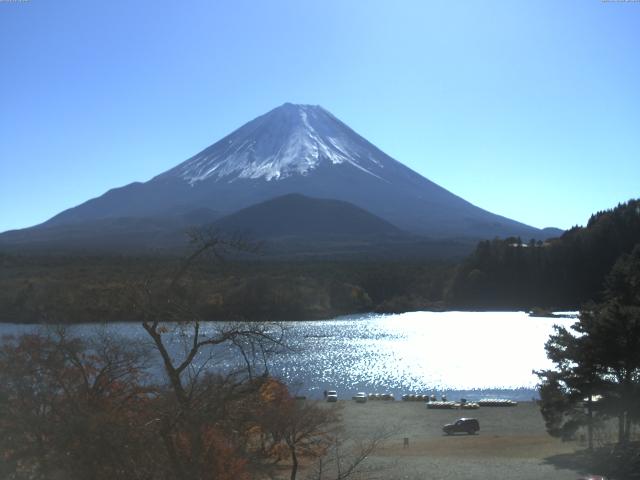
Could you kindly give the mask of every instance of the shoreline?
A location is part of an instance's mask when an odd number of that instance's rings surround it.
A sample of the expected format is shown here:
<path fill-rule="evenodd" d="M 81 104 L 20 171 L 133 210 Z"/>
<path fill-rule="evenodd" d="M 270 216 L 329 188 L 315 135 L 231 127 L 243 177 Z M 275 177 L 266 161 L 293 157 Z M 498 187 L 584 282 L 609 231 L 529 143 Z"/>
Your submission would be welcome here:
<path fill-rule="evenodd" d="M 454 313 L 458 312 L 469 313 L 498 313 L 519 312 L 526 313 L 528 317 L 553 319 L 574 318 L 579 310 L 549 310 L 514 308 L 496 308 L 484 309 L 462 308 L 443 308 L 441 309 L 428 309 L 397 311 L 373 311 L 340 313 L 326 317 L 320 317 L 296 319 L 272 320 L 264 320 L 270 323 L 289 323 L 335 321 L 345 320 L 355 316 L 383 316 L 425 312 L 434 313 Z M 18 322 L 7 320 L 0 318 L 0 325 L 56 326 L 97 325 L 119 325 L 140 324 L 143 320 L 91 320 L 79 322 L 40 322 L 36 321 Z M 260 322 L 256 320 L 234 320 L 214 318 L 201 320 L 201 322 L 213 323 L 236 322 Z"/>

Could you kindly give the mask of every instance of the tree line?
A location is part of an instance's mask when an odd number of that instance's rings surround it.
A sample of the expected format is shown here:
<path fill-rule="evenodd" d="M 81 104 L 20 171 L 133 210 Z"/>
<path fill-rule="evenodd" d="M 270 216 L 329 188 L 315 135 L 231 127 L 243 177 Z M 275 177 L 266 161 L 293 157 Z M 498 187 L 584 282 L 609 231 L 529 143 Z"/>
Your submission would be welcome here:
<path fill-rule="evenodd" d="M 620 256 L 631 251 L 640 241 L 640 200 L 631 200 L 612 209 L 596 213 L 590 219 L 586 227 L 574 227 L 558 238 L 545 242 L 515 238 L 488 240 L 479 243 L 474 253 L 460 264 L 445 298 L 448 305 L 466 308 L 518 308 L 531 309 L 537 307 L 576 309 L 589 300 L 603 300 L 603 283 L 607 274 Z"/>
<path fill-rule="evenodd" d="M 193 265 L 190 290 L 194 295 L 194 307 L 205 318 L 212 320 L 247 319 L 305 320 L 328 318 L 338 315 L 372 311 L 393 312 L 442 307 L 443 292 L 454 271 L 454 264 L 447 262 L 367 261 L 261 261 L 258 254 L 241 260 L 228 258 L 215 268 L 207 263 Z M 151 278 L 169 279 L 181 261 L 179 257 L 81 256 L 0 255 L 0 321 L 19 323 L 28 322 L 77 323 L 123 321 L 140 321 L 140 312 L 134 309 L 130 292 L 140 289 Z"/>

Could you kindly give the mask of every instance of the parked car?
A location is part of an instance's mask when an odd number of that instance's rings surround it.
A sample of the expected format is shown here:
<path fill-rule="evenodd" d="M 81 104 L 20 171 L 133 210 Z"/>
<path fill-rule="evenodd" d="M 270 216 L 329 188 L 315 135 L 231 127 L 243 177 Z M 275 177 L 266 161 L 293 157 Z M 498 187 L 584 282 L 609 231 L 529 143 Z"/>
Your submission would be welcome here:
<path fill-rule="evenodd" d="M 352 398 L 358 403 L 366 403 L 367 401 L 367 396 L 365 392 L 359 392 Z"/>
<path fill-rule="evenodd" d="M 337 402 L 338 397 L 337 395 L 337 391 L 331 390 L 327 392 L 327 394 L 326 398 L 327 402 Z"/>
<path fill-rule="evenodd" d="M 477 433 L 480 429 L 479 423 L 477 419 L 471 418 L 461 418 L 454 423 L 444 425 L 442 429 L 445 434 L 450 435 L 456 433 L 466 433 L 471 435 Z"/>

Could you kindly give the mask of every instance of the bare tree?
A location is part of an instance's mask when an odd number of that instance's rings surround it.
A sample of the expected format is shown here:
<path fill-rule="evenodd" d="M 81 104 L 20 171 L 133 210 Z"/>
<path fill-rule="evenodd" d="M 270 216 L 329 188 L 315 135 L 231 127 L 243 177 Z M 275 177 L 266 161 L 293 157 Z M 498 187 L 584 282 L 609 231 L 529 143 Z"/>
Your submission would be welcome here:
<path fill-rule="evenodd" d="M 395 433 L 395 429 L 383 428 L 366 440 L 356 441 L 350 441 L 338 434 L 334 436 L 325 456 L 319 458 L 315 465 L 310 469 L 306 478 L 308 480 L 333 480 L 360 479 L 373 480 L 383 473 L 379 467 L 367 465 L 366 461 L 387 439 Z"/>
<path fill-rule="evenodd" d="M 221 265 L 228 251 L 255 252 L 256 246 L 236 237 L 227 237 L 214 231 L 193 231 L 192 236 L 194 250 L 170 277 L 155 283 L 148 281 L 136 299 L 143 316 L 142 325 L 160 356 L 175 404 L 167 406 L 165 414 L 157 418 L 158 431 L 162 439 L 175 477 L 181 479 L 198 479 L 204 476 L 203 469 L 209 468 L 211 458 L 217 454 L 208 440 L 229 422 L 228 405 L 248 395 L 247 391 L 260 385 L 252 379 L 268 375 L 267 358 L 284 346 L 284 326 L 277 323 L 240 322 L 205 325 L 193 305 L 197 304 L 190 289 L 190 271 L 198 261 L 207 256 Z M 244 363 L 229 371 L 222 366 L 226 347 L 238 351 Z M 181 338 L 183 350 L 179 353 L 171 342 Z M 218 376 L 211 376 L 210 370 L 217 371 Z"/>

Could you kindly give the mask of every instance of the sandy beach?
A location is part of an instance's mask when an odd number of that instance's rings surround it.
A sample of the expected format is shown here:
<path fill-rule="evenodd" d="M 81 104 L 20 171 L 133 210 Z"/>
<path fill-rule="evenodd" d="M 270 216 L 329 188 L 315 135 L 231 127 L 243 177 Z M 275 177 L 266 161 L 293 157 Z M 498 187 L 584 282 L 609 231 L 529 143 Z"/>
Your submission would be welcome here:
<path fill-rule="evenodd" d="M 549 436 L 544 429 L 544 423 L 537 405 L 532 402 L 524 402 L 515 407 L 482 407 L 477 410 L 428 410 L 423 402 L 381 401 L 369 401 L 362 405 L 350 400 L 343 400 L 335 404 L 327 404 L 326 408 L 339 408 L 342 412 L 342 423 L 345 436 L 356 441 L 369 438 L 382 429 L 394 432 L 368 460 L 380 473 L 380 478 L 413 480 L 422 479 L 446 480 L 489 479 L 531 480 L 539 479 L 576 480 L 583 472 L 557 467 L 554 456 L 571 453 L 584 447 L 574 442 L 562 442 Z M 444 424 L 452 422 L 461 417 L 472 417 L 479 420 L 481 429 L 478 435 L 444 435 L 441 429 Z M 404 438 L 408 438 L 408 446 L 404 445 Z"/>

